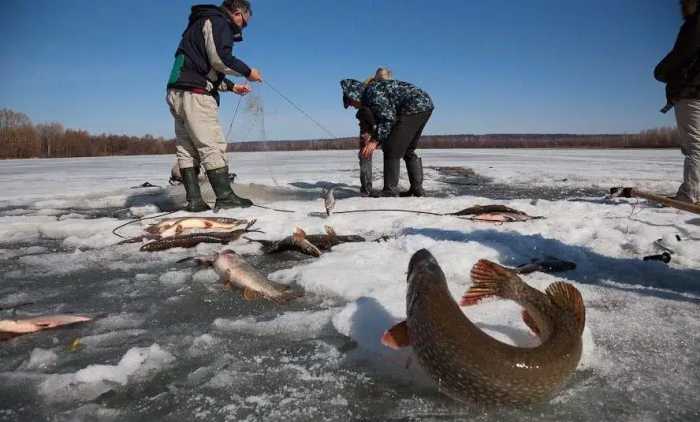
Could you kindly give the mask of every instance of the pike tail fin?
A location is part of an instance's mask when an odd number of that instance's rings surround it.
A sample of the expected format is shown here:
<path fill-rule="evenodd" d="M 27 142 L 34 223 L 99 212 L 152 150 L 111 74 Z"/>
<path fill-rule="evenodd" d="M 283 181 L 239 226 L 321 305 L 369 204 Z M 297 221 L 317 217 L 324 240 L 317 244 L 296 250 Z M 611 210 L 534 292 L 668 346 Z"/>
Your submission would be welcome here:
<path fill-rule="evenodd" d="M 522 319 L 523 321 L 534 334 L 538 336 L 541 336 L 541 332 L 534 319 L 527 310 L 523 310 L 522 313 Z"/>
<path fill-rule="evenodd" d="M 475 305 L 487 298 L 496 296 L 501 298 L 510 299 L 507 294 L 507 290 L 508 284 L 513 282 L 514 278 L 519 280 L 516 274 L 511 270 L 487 260 L 482 259 L 475 264 L 471 271 L 471 276 L 473 284 L 471 288 L 463 295 L 460 301 L 460 306 L 468 306 Z"/>
<path fill-rule="evenodd" d="M 293 300 L 300 298 L 304 296 L 304 292 L 299 290 L 293 290 L 291 289 L 286 291 L 280 295 L 273 297 L 267 298 L 277 304 L 282 305 L 287 303 Z"/>
<path fill-rule="evenodd" d="M 574 317 L 577 331 L 580 336 L 582 334 L 585 326 L 585 306 L 580 292 L 571 284 L 563 282 L 555 282 L 547 287 L 545 292 L 556 306 L 569 313 Z"/>
<path fill-rule="evenodd" d="M 401 348 L 407 347 L 411 345 L 407 324 L 405 320 L 397 324 L 392 327 L 384 333 L 381 339 L 381 343 L 385 346 L 397 350 Z"/>

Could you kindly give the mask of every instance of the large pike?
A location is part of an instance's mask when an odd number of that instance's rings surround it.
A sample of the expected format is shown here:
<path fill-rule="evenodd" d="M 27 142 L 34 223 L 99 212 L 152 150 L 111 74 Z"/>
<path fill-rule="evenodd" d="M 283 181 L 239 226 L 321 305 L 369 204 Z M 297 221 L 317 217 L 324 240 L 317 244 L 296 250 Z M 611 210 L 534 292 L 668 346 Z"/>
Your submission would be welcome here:
<path fill-rule="evenodd" d="M 257 222 L 253 219 L 245 228 L 235 230 L 228 232 L 219 232 L 197 233 L 167 237 L 153 241 L 143 245 L 140 249 L 141 251 L 152 252 L 167 250 L 173 248 L 191 248 L 196 246 L 201 243 L 213 243 L 226 244 L 238 240 L 243 234 L 262 231 L 258 230 L 251 230 L 251 227 Z"/>
<path fill-rule="evenodd" d="M 185 230 L 205 229 L 210 230 L 229 231 L 233 230 L 237 227 L 245 224 L 249 224 L 248 220 L 237 219 L 233 218 L 211 217 L 184 217 L 182 218 L 166 219 L 162 220 L 158 223 L 151 225 L 144 230 L 148 233 L 162 238 L 182 234 Z"/>
<path fill-rule="evenodd" d="M 513 222 L 521 222 L 545 218 L 540 216 L 531 216 L 522 211 L 501 205 L 477 205 L 448 215 L 467 217 L 465 218 L 474 221 L 478 221 L 498 223 Z"/>
<path fill-rule="evenodd" d="M 471 274 L 473 285 L 462 299 L 461 305 L 472 305 L 489 296 L 514 300 L 525 308 L 523 318 L 526 324 L 540 336 L 542 343 L 535 348 L 521 348 L 502 343 L 483 332 L 466 317 L 450 294 L 444 274 L 433 256 L 425 249 L 414 254 L 409 264 L 407 300 L 407 320 L 395 326 L 384 334 L 381 342 L 391 347 L 411 345 L 421 365 L 425 368 L 442 392 L 459 401 L 515 405 L 541 401 L 551 396 L 572 375 L 580 360 L 582 345 L 581 337 L 585 323 L 585 310 L 581 295 L 574 286 L 561 282 L 552 283 L 543 293 L 527 285 L 512 271 L 486 260 L 479 261 L 473 268 Z"/>
<path fill-rule="evenodd" d="M 285 303 L 293 299 L 303 296 L 302 292 L 291 290 L 289 286 L 276 283 L 270 280 L 251 265 L 241 256 L 232 250 L 225 250 L 210 258 L 199 258 L 198 262 L 212 265 L 218 275 L 219 275 L 225 286 L 238 288 L 243 290 L 243 297 L 248 300 L 260 298 L 264 298 L 280 304 Z"/>
<path fill-rule="evenodd" d="M 295 250 L 311 256 L 319 257 L 325 251 L 329 251 L 335 246 L 343 243 L 356 242 L 365 242 L 366 238 L 355 235 L 338 235 L 331 226 L 325 226 L 326 234 L 322 235 L 307 235 L 302 229 L 297 228 L 292 236 L 276 241 L 252 239 L 246 238 L 247 240 L 263 244 L 263 251 L 268 254 L 277 253 L 290 250 Z"/>

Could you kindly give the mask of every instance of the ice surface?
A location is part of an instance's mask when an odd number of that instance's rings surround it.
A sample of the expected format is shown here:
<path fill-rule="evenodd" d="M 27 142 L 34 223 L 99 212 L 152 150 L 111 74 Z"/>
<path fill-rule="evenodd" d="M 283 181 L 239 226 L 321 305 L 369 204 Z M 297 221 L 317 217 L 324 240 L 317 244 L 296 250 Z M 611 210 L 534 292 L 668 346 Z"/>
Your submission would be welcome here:
<path fill-rule="evenodd" d="M 111 230 L 132 218 L 149 217 L 182 200 L 182 189 L 129 189 L 146 181 L 166 187 L 172 158 L 168 156 L 97 159 L 3 161 L 0 199 L 0 307 L 35 302 L 14 311 L 17 316 L 64 312 L 91 313 L 101 316 L 92 324 L 17 338 L 0 347 L 0 410 L 0 420 L 82 420 L 94 413 L 96 420 L 171 419 L 194 420 L 384 420 L 388 419 L 503 420 L 694 420 L 698 418 L 700 303 L 700 218 L 673 209 L 652 207 L 642 201 L 545 194 L 551 190 L 604 192 L 610 186 L 627 184 L 659 192 L 674 192 L 681 175 L 682 157 L 678 151 L 512 150 L 421 151 L 426 167 L 426 188 L 441 197 L 373 199 L 359 197 L 356 155 L 349 151 L 232 154 L 231 167 L 239 176 L 239 193 L 254 193 L 266 205 L 295 212 L 281 213 L 259 208 L 220 212 L 217 216 L 258 219 L 252 238 L 275 240 L 291 235 L 297 225 L 310 234 L 322 233 L 328 224 L 340 234 L 362 234 L 369 242 L 342 244 L 316 260 L 293 252 L 264 256 L 259 244 L 240 240 L 229 245 L 273 280 L 305 291 L 305 297 L 282 307 L 269 302 L 246 302 L 236 293 L 223 288 L 214 270 L 176 262 L 182 258 L 212 254 L 223 247 L 214 244 L 149 254 L 139 251 L 140 243 L 120 245 Z M 379 343 L 383 331 L 405 318 L 406 270 L 412 253 L 426 247 L 439 261 L 455 299 L 470 287 L 469 270 L 478 259 L 489 259 L 511 267 L 550 255 L 577 263 L 577 270 L 555 275 L 536 273 L 523 277 L 532 286 L 542 290 L 557 279 L 571 282 L 581 291 L 588 309 L 582 361 L 569 384 L 549 402 L 532 408 L 482 411 L 462 406 L 442 396 L 418 366 L 410 350 L 392 351 Z M 503 204 L 546 219 L 497 226 L 454 218 L 392 212 L 324 215 L 318 192 L 329 185 L 340 186 L 336 210 L 407 209 L 445 213 L 480 204 Z M 463 312 L 489 335 L 509 344 L 527 347 L 539 344 L 521 320 L 519 307 L 508 301 L 488 301 Z M 499 192 L 499 200 L 490 199 L 488 183 L 477 197 L 449 189 L 437 167 L 468 166 L 484 179 L 512 189 L 514 200 Z M 641 261 L 644 256 L 663 252 L 658 241 L 673 252 L 671 264 Z M 153 219 L 123 227 L 122 236 L 137 236 Z M 72 171 L 63 181 L 53 175 L 69 164 Z M 75 338 L 81 342 L 77 352 L 67 348 Z M 13 317 L 13 311 L 0 311 L 0 318 Z M 373 242 L 385 234 L 389 240 Z"/>

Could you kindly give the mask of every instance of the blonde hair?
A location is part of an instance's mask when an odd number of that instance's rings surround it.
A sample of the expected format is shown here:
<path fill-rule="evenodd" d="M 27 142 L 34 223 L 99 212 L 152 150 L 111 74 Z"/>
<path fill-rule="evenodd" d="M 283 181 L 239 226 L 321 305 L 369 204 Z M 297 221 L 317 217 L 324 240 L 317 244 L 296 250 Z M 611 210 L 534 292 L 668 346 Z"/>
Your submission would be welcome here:
<path fill-rule="evenodd" d="M 374 76 L 372 76 L 365 80 L 364 85 L 368 85 L 376 81 L 389 80 L 393 79 L 393 72 L 389 68 L 383 67 L 379 67 L 376 71 Z"/>

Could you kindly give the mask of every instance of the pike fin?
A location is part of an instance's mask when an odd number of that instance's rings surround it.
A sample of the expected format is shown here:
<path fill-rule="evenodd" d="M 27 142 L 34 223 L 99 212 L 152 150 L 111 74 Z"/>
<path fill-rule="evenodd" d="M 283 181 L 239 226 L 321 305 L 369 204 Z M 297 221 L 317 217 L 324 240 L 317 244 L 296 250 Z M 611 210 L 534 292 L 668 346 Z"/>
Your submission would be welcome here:
<path fill-rule="evenodd" d="M 273 298 L 272 297 L 268 298 L 275 303 L 280 305 L 285 304 L 293 300 L 304 296 L 304 292 L 297 290 L 286 290 L 283 294 Z"/>
<path fill-rule="evenodd" d="M 539 337 L 541 333 L 535 321 L 532 317 L 527 310 L 523 310 L 522 313 L 522 317 L 523 321 L 530 329 L 533 333 Z"/>
<path fill-rule="evenodd" d="M 580 336 L 582 334 L 585 326 L 585 306 L 580 292 L 571 284 L 563 282 L 556 282 L 548 286 L 545 291 L 554 304 L 558 307 L 572 313 L 576 321 L 576 328 Z"/>
<path fill-rule="evenodd" d="M 247 301 L 251 301 L 258 300 L 264 298 L 264 297 L 261 293 L 254 290 L 248 288 L 244 288 L 242 294 L 243 299 Z"/>
<path fill-rule="evenodd" d="M 298 227 L 296 227 L 294 232 L 293 234 L 293 238 L 297 240 L 305 239 L 306 238 L 306 234 L 304 230 Z"/>
<path fill-rule="evenodd" d="M 253 219 L 246 225 L 245 230 L 247 233 L 251 227 L 256 224 L 257 220 L 255 219 Z"/>
<path fill-rule="evenodd" d="M 395 350 L 402 348 L 411 346 L 411 344 L 407 323 L 405 320 L 397 324 L 392 327 L 384 333 L 381 339 L 381 343 L 385 346 L 391 348 Z"/>
<path fill-rule="evenodd" d="M 336 238 L 337 236 L 337 234 L 334 229 L 330 226 L 326 225 L 324 228 L 328 236 L 332 238 Z"/>
<path fill-rule="evenodd" d="M 509 283 L 515 275 L 512 271 L 506 268 L 487 260 L 482 259 L 475 264 L 471 271 L 472 286 L 462 297 L 460 301 L 460 306 L 469 306 L 478 304 L 482 300 L 494 296 L 505 298 L 503 295 L 503 285 Z"/>

